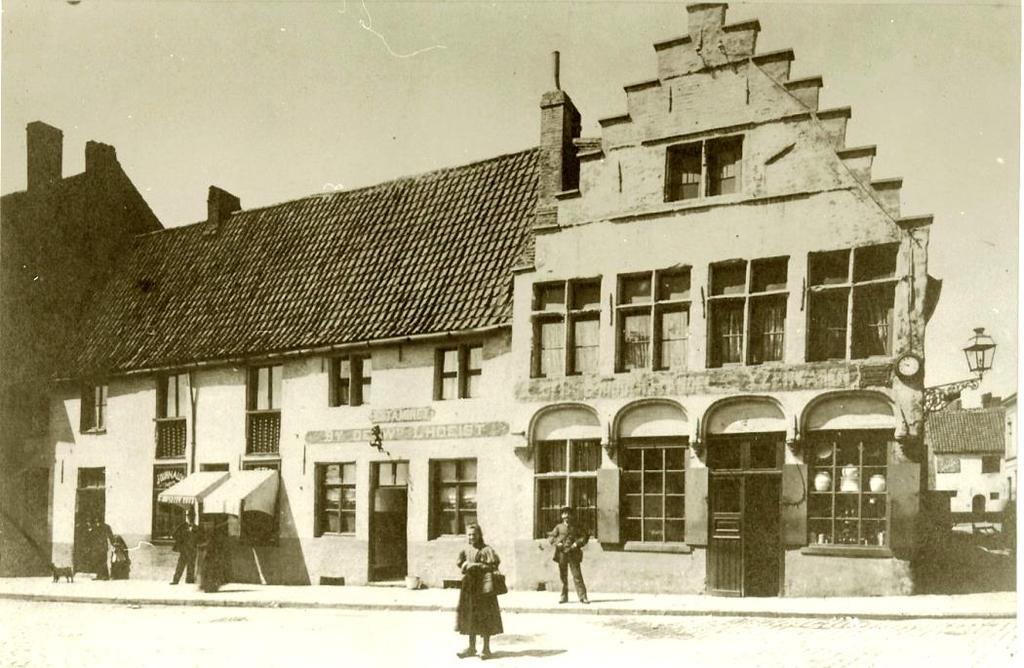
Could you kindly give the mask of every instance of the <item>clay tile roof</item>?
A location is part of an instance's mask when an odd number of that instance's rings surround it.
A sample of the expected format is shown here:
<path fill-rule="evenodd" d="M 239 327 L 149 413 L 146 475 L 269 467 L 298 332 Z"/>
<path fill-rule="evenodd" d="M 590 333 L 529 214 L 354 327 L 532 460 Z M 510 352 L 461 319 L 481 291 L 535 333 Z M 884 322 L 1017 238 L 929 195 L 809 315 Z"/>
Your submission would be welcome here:
<path fill-rule="evenodd" d="M 1003 408 L 990 408 L 986 409 L 941 411 L 929 415 L 926 424 L 926 436 L 935 454 L 1003 453 L 1005 449 L 1004 412 Z"/>
<path fill-rule="evenodd" d="M 204 234 L 204 223 L 141 235 L 89 307 L 79 337 L 68 347 L 67 377 L 124 372 L 397 337 L 505 325 L 511 322 L 511 270 L 529 238 L 537 197 L 539 151 L 534 149 L 348 192 L 334 192 L 233 214 L 214 235 Z"/>

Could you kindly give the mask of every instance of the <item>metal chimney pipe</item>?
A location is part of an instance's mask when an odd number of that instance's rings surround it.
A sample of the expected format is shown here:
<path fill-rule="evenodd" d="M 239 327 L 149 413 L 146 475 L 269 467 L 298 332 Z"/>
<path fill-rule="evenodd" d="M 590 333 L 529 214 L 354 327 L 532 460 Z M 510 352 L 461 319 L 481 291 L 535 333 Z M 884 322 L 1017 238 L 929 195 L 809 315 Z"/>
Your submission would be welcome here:
<path fill-rule="evenodd" d="M 552 71 L 555 90 L 561 90 L 560 83 L 560 51 L 552 51 Z"/>

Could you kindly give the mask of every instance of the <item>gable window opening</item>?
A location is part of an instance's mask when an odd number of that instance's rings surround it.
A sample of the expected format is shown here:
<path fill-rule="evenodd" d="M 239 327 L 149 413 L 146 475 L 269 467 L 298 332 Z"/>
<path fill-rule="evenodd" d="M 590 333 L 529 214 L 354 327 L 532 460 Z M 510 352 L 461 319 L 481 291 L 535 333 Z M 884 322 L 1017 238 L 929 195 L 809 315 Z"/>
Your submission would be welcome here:
<path fill-rule="evenodd" d="M 448 348 L 438 349 L 435 354 L 435 383 L 434 396 L 435 400 L 447 400 L 463 398 L 475 398 L 480 397 L 482 372 L 483 348 L 482 344 L 471 344 Z"/>
<path fill-rule="evenodd" d="M 981 458 L 981 471 L 983 474 L 996 473 L 1000 473 L 1001 458 L 997 455 L 986 455 Z"/>
<path fill-rule="evenodd" d="M 157 458 L 184 458 L 187 438 L 186 425 L 186 415 L 190 407 L 189 378 L 187 373 L 162 375 L 158 377 L 157 386 L 156 426 Z"/>
<path fill-rule="evenodd" d="M 557 377 L 569 375 L 596 374 L 599 367 L 599 333 L 601 297 L 600 278 L 592 279 L 579 279 L 534 285 L 532 309 L 533 332 L 532 377 Z"/>
<path fill-rule="evenodd" d="M 784 361 L 785 325 L 788 295 L 787 289 L 788 257 L 753 260 L 749 262 L 742 260 L 710 265 L 710 287 L 708 300 L 709 318 L 709 368 L 735 364 L 757 365 L 762 363 Z"/>
<path fill-rule="evenodd" d="M 372 368 L 371 357 L 367 355 L 348 355 L 331 358 L 329 362 L 329 406 L 333 407 L 346 406 L 358 406 L 370 403 L 370 398 L 372 382 Z"/>
<path fill-rule="evenodd" d="M 325 463 L 316 465 L 316 536 L 327 534 L 355 534 L 356 498 L 356 464 L 352 462 L 344 463 Z"/>
<path fill-rule="evenodd" d="M 108 385 L 103 384 L 85 386 L 82 391 L 80 406 L 80 433 L 95 432 L 103 432 L 106 428 Z"/>
<path fill-rule="evenodd" d="M 535 538 L 542 538 L 560 522 L 560 508 L 570 506 L 574 511 L 577 524 L 593 537 L 597 537 L 597 473 L 601 460 L 600 440 L 595 439 L 537 441 L 536 480 Z"/>
<path fill-rule="evenodd" d="M 669 147 L 666 158 L 666 176 L 665 201 L 678 201 L 738 193 L 742 191 L 741 178 L 743 136 L 733 136 L 707 140 Z"/>
<path fill-rule="evenodd" d="M 430 539 L 442 536 L 464 535 L 468 527 L 477 522 L 477 460 L 473 458 L 466 459 L 436 460 L 430 462 L 431 474 Z"/>
<path fill-rule="evenodd" d="M 868 358 L 874 356 L 891 356 L 893 349 L 893 315 L 895 296 L 898 243 L 892 243 L 858 248 L 812 253 L 808 256 L 808 322 L 807 361 L 815 361 Z"/>
<path fill-rule="evenodd" d="M 282 365 L 268 365 L 250 368 L 248 374 L 247 395 L 247 455 L 279 454 L 280 437 L 280 412 L 282 392 Z"/>
<path fill-rule="evenodd" d="M 685 369 L 687 365 L 690 304 L 690 268 L 657 271 L 620 277 L 616 309 L 617 329 L 617 351 L 616 370 L 620 372 L 638 369 L 652 369 L 656 370 Z"/>

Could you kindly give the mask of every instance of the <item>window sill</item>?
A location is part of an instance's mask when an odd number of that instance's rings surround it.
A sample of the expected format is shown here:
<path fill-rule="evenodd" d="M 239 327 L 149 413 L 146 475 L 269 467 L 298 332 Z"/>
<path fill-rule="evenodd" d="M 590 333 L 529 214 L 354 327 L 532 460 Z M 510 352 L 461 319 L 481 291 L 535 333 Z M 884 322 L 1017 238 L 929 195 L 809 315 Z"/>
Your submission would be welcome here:
<path fill-rule="evenodd" d="M 324 532 L 313 537 L 318 538 L 355 538 L 356 536 L 355 532 L 350 533 L 330 532 Z"/>
<path fill-rule="evenodd" d="M 688 544 L 677 542 L 668 542 L 662 543 L 635 541 L 628 541 L 623 546 L 623 551 L 630 552 L 689 554 L 694 550 Z"/>
<path fill-rule="evenodd" d="M 104 428 L 97 429 L 88 429 L 80 432 L 81 435 L 103 435 L 107 433 L 107 430 Z"/>
<path fill-rule="evenodd" d="M 453 542 L 458 541 L 462 542 L 466 541 L 466 534 L 443 534 L 428 538 L 428 542 Z"/>
<path fill-rule="evenodd" d="M 860 558 L 890 558 L 894 555 L 888 547 L 830 545 L 812 545 L 801 548 L 801 554 L 820 556 L 838 556 Z"/>

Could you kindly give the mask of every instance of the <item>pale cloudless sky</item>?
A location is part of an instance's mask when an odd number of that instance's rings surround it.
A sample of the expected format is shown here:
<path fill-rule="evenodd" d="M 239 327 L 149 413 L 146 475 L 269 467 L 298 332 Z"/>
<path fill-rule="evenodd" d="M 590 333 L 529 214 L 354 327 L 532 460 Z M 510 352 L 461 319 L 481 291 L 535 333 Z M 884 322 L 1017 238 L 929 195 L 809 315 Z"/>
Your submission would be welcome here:
<path fill-rule="evenodd" d="M 583 113 L 585 135 L 599 136 L 597 119 L 625 111 L 624 85 L 656 77 L 654 42 L 686 33 L 685 2 L 416 2 L 129 0 L 5 0 L 3 4 L 0 183 L 3 194 L 25 188 L 24 126 L 38 118 L 65 130 L 65 175 L 83 170 L 85 140 L 94 139 L 116 145 L 121 163 L 166 227 L 203 219 L 207 186 L 214 183 L 238 195 L 246 209 L 335 188 L 351 188 L 527 148 L 538 141 L 539 96 L 550 87 L 550 51 L 562 52 L 562 85 Z M 732 4 L 727 20 L 760 19 L 759 51 L 794 48 L 793 77 L 823 75 L 822 107 L 852 106 L 846 145 L 878 144 L 874 178 L 903 176 L 903 214 L 935 214 L 929 272 L 945 281 L 941 302 L 929 327 L 927 383 L 942 383 L 968 376 L 961 350 L 974 326 L 985 326 L 999 344 L 995 366 L 982 389 L 1005 394 L 1016 390 L 1017 364 L 1020 12 L 1017 4 L 816 3 Z"/>

